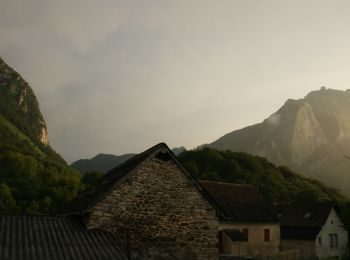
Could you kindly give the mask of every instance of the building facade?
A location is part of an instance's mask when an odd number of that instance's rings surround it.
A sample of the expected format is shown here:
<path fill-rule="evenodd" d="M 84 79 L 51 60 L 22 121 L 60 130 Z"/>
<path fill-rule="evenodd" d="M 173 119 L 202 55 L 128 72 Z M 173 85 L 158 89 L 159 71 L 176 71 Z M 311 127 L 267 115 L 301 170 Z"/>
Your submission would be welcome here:
<path fill-rule="evenodd" d="M 336 258 L 344 257 L 348 255 L 348 232 L 339 217 L 336 210 L 335 204 L 330 202 L 324 203 L 315 203 L 308 205 L 300 205 L 280 207 L 277 214 L 281 220 L 281 246 L 282 250 L 299 249 L 303 258 L 317 258 L 322 259 L 335 257 Z"/>
<path fill-rule="evenodd" d="M 263 257 L 274 256 L 279 253 L 280 241 L 280 229 L 279 222 L 268 204 L 264 200 L 260 193 L 251 185 L 234 184 L 214 182 L 202 181 L 201 184 L 209 193 L 221 209 L 219 225 L 219 250 L 222 255 L 236 256 L 244 257 L 248 256 L 253 257 Z"/>
<path fill-rule="evenodd" d="M 138 155 L 112 170 L 103 177 L 95 189 L 86 192 L 82 194 L 63 209 L 62 213 L 70 215 L 78 214 L 82 216 L 86 225 L 90 229 L 100 229 L 110 231 L 116 234 L 130 253 L 131 259 L 218 259 L 218 242 L 217 238 L 218 224 L 217 210 L 208 195 L 198 183 L 181 165 L 173 154 L 165 144 L 160 144 Z"/>

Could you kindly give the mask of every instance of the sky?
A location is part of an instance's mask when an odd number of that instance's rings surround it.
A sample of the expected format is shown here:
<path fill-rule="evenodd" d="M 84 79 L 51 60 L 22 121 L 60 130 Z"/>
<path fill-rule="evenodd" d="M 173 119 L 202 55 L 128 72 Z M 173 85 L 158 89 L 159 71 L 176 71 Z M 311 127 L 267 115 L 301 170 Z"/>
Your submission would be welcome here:
<path fill-rule="evenodd" d="M 260 122 L 271 115 L 290 98 L 297 99 L 302 98 L 309 92 L 324 86 L 335 89 L 350 89 L 350 1 L 328 0 L 178 0 L 124 0 L 73 0 L 0 0 L 0 56 L 29 82 L 38 98 L 41 110 L 47 123 L 50 143 L 69 163 L 82 158 L 90 158 L 99 153 L 122 154 L 132 152 L 140 152 L 160 142 L 165 142 L 171 147 L 184 146 L 189 149 L 210 142 L 231 131 Z"/>

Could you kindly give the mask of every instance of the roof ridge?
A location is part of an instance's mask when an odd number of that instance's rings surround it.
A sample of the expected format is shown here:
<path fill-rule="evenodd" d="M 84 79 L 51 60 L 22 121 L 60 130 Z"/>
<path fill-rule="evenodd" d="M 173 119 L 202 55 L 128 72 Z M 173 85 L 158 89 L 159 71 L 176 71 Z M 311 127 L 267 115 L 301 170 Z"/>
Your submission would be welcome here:
<path fill-rule="evenodd" d="M 82 192 L 75 198 L 56 212 L 59 215 L 79 215 L 85 213 L 100 201 L 116 187 L 116 185 L 130 173 L 153 157 L 159 152 L 164 152 L 168 153 L 175 164 L 179 167 L 182 172 L 208 201 L 213 207 L 220 211 L 220 209 L 213 199 L 194 177 L 189 173 L 165 142 L 161 142 L 156 145 L 134 156 L 125 162 L 109 171 L 102 177 L 94 188 L 88 189 Z"/>

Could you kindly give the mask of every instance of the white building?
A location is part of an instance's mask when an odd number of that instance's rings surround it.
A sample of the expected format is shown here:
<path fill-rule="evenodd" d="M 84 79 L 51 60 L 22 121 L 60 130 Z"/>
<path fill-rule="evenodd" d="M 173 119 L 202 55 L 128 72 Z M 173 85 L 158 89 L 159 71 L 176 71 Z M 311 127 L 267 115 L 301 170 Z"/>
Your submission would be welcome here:
<path fill-rule="evenodd" d="M 348 255 L 348 232 L 344 226 L 337 213 L 334 203 L 328 202 L 326 203 L 316 203 L 308 205 L 304 205 L 280 207 L 277 210 L 277 214 L 281 221 L 281 250 L 300 249 L 301 251 L 301 256 L 305 258 L 311 258 L 315 257 L 320 258 L 325 258 L 334 257 L 339 258 Z"/>

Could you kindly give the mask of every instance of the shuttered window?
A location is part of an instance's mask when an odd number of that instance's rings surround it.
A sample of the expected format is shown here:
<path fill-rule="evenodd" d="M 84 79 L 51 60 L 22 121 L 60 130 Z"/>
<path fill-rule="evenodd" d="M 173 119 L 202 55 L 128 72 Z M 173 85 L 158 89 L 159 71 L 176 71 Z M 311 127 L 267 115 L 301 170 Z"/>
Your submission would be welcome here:
<path fill-rule="evenodd" d="M 264 229 L 264 240 L 265 242 L 270 241 L 270 229 Z"/>

